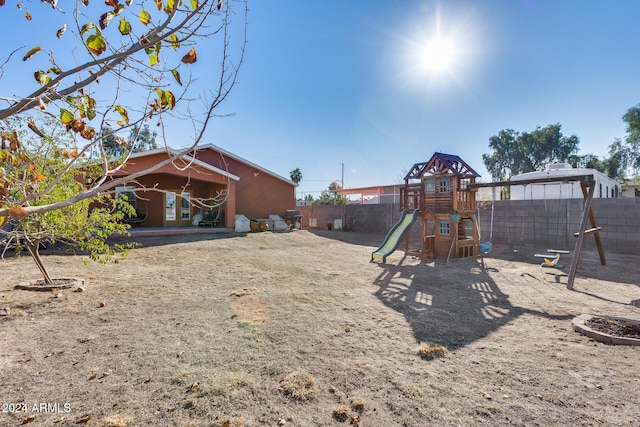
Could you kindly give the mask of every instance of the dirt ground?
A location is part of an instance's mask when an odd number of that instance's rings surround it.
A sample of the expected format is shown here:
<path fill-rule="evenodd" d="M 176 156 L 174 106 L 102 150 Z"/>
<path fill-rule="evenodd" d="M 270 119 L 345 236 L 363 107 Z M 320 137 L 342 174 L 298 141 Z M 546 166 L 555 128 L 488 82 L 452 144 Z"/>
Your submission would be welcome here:
<path fill-rule="evenodd" d="M 133 250 L 125 261 L 116 265 L 83 264 L 84 257 L 53 253 L 44 257 L 54 277 L 84 277 L 86 291 L 36 292 L 12 289 L 20 281 L 38 277 L 38 270 L 28 256 L 0 262 L 0 308 L 10 308 L 10 314 L 0 318 L 0 426 L 30 425 L 39 426 L 352 426 L 505 425 L 528 426 L 638 426 L 640 418 L 640 347 L 605 345 L 572 331 L 572 317 L 589 313 L 640 319 L 640 256 L 607 254 L 607 267 L 601 267 L 596 253 L 583 253 L 573 291 L 566 290 L 566 273 L 541 268 L 532 248 L 495 248 L 483 266 L 479 259 L 425 262 L 394 253 L 385 265 L 369 263 L 370 255 L 384 236 L 336 231 L 302 232 L 138 238 L 143 247 Z M 445 355 L 433 358 L 419 352 L 422 343 L 444 346 Z"/>

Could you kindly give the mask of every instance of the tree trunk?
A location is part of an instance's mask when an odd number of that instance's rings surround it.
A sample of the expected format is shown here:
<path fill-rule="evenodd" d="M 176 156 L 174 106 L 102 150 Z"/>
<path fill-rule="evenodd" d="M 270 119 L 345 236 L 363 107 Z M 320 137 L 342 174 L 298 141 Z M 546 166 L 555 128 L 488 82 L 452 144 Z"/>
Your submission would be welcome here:
<path fill-rule="evenodd" d="M 53 283 L 48 273 L 39 253 L 39 245 L 40 241 L 38 240 L 30 241 L 32 240 L 26 240 L 26 245 L 28 250 L 34 261 L 40 270 L 43 275 L 44 280 L 46 285 L 52 285 Z"/>

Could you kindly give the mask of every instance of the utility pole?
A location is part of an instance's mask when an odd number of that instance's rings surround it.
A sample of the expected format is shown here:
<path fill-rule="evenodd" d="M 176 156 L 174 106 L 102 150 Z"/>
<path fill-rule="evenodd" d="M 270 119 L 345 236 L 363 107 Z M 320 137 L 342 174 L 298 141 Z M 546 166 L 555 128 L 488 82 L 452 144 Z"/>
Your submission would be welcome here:
<path fill-rule="evenodd" d="M 346 214 L 345 205 L 342 205 L 341 214 L 342 229 L 344 230 L 346 223 Z M 341 189 L 345 190 L 344 189 L 344 163 L 340 163 L 341 167 Z"/>
<path fill-rule="evenodd" d="M 337 163 L 341 165 L 341 175 L 340 186 L 343 190 L 344 186 L 344 163 Z M 337 197 L 339 190 L 338 188 L 335 188 L 334 193 L 334 205 L 338 204 L 337 203 Z"/>

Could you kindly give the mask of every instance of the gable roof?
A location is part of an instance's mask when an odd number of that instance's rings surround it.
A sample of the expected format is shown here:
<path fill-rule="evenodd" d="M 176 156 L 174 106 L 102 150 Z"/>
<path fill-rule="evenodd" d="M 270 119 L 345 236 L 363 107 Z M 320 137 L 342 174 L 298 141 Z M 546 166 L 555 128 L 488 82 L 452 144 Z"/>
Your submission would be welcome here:
<path fill-rule="evenodd" d="M 480 175 L 458 156 L 456 155 L 435 152 L 429 161 L 414 164 L 410 170 L 406 175 L 404 179 L 406 180 L 413 179 L 418 179 L 425 174 L 437 174 L 452 173 L 464 177 L 480 177 Z"/>
<path fill-rule="evenodd" d="M 188 163 L 190 162 L 195 165 L 233 180 L 240 181 L 239 177 L 224 170 L 197 159 L 189 155 L 184 155 L 179 157 L 182 160 Z M 133 153 L 128 158 L 132 159 L 164 153 L 170 155 L 177 155 L 180 151 L 169 148 L 163 148 L 165 147 Z"/>
<path fill-rule="evenodd" d="M 299 186 L 294 182 L 288 179 L 254 163 L 222 148 L 213 144 L 201 144 L 203 145 L 198 145 L 196 151 L 208 149 L 218 152 L 224 156 L 233 159 L 237 161 L 253 168 L 261 172 L 269 175 L 275 178 L 285 182 L 295 187 Z"/>

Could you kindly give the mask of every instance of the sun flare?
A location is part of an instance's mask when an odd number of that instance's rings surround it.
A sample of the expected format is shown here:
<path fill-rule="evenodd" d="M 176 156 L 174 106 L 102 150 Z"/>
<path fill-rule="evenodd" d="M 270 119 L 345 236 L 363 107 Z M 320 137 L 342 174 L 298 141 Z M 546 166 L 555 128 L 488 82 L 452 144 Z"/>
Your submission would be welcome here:
<path fill-rule="evenodd" d="M 455 42 L 449 39 L 437 37 L 427 41 L 424 45 L 420 47 L 419 59 L 421 68 L 429 71 L 438 72 L 442 72 L 450 70 L 455 64 L 459 53 Z"/>

